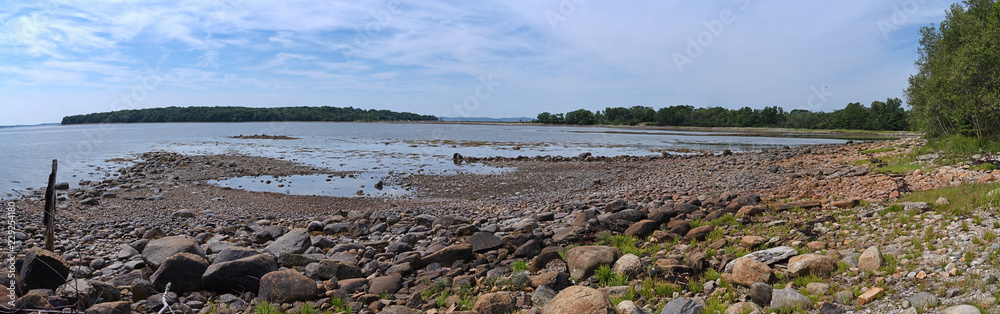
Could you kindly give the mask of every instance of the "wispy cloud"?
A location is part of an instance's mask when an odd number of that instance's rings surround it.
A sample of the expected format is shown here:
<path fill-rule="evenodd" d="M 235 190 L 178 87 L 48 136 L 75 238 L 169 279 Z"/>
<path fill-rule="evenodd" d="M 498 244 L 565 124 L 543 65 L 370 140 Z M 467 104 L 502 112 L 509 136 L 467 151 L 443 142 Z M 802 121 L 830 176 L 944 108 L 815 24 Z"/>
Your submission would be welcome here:
<path fill-rule="evenodd" d="M 489 75 L 504 84 L 471 115 L 531 116 L 540 111 L 560 112 L 581 108 L 598 109 L 608 106 L 691 104 L 697 106 L 802 106 L 813 85 L 822 84 L 837 92 L 831 100 L 815 110 L 833 110 L 851 102 L 900 97 L 915 56 L 919 27 L 940 21 L 949 4 L 925 2 L 916 7 L 899 8 L 905 3 L 860 1 L 779 3 L 741 0 L 709 2 L 669 1 L 635 3 L 596 1 L 485 1 L 468 3 L 440 0 L 421 1 L 399 0 L 325 1 L 206 0 L 113 2 L 86 0 L 78 1 L 10 1 L 0 11 L 0 81 L 59 95 L 78 95 L 91 89 L 127 91 L 140 82 L 147 68 L 160 68 L 165 81 L 142 105 L 205 105 L 240 98 L 242 105 L 272 106 L 293 104 L 369 106 L 441 115 L 475 89 L 481 77 Z M 52 107 L 43 123 L 80 110 L 51 103 L 51 98 L 6 88 L 0 90 L 4 103 Z M 35 117 L 4 116 L 0 124 L 16 124 Z M 679 72 L 675 52 L 691 59 Z M 891 32 L 879 27 L 880 20 L 892 20 Z M 97 103 L 85 108 L 100 108 L 107 103 Z"/>

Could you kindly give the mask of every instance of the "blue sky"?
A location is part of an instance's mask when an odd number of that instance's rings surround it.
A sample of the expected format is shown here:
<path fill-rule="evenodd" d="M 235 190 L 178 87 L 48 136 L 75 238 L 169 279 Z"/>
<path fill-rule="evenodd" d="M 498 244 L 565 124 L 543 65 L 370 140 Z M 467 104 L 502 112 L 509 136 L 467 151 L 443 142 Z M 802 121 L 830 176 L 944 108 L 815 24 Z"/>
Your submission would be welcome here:
<path fill-rule="evenodd" d="M 332 106 L 387 109 L 440 116 L 534 116 L 538 113 L 639 105 L 657 108 L 679 104 L 736 108 L 778 105 L 787 109 L 834 110 L 847 104 L 901 97 L 916 58 L 920 27 L 940 23 L 951 1 L 916 0 L 894 1 L 605 1 L 599 0 L 471 1 L 408 0 L 312 1 L 198 0 L 194 1 L 38 1 L 6 1 L 0 11 L 0 125 L 58 122 L 64 115 L 165 106 Z"/>

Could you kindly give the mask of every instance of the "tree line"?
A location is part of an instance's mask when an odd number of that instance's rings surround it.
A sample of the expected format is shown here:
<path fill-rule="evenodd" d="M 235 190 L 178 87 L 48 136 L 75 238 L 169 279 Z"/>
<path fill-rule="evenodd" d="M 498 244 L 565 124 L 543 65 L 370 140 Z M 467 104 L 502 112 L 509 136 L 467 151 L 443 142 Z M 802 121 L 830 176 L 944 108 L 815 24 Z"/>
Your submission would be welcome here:
<path fill-rule="evenodd" d="M 887 130 L 897 131 L 910 129 L 907 119 L 908 112 L 902 107 L 902 101 L 897 98 L 891 98 L 884 101 L 874 101 L 868 108 L 858 103 L 850 103 L 845 108 L 831 112 L 814 112 L 798 109 L 786 112 L 782 107 L 774 106 L 757 109 L 746 107 L 738 109 L 729 109 L 721 107 L 707 107 L 697 108 L 687 105 L 664 107 L 657 110 L 647 106 L 611 107 L 593 112 L 585 109 L 555 114 L 544 112 L 539 114 L 534 122 L 550 124 L 592 125 L 596 124 L 629 125 L 689 126 L 702 127 L 765 127 L 778 128 Z"/>
<path fill-rule="evenodd" d="M 324 106 L 320 107 L 288 107 L 268 108 L 232 107 L 171 107 L 128 110 L 68 116 L 62 119 L 62 124 L 109 123 L 150 123 L 173 122 L 258 122 L 281 121 L 435 121 L 439 119 L 435 116 L 385 110 L 361 109 L 350 107 L 345 108 Z"/>

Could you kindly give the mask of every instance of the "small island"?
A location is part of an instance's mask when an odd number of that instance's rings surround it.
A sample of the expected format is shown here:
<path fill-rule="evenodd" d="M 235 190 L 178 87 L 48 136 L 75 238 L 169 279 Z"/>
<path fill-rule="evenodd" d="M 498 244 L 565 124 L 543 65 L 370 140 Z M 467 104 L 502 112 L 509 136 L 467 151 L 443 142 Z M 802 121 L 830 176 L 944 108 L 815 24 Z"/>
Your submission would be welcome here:
<path fill-rule="evenodd" d="M 67 116 L 62 119 L 62 124 L 136 123 L 197 122 L 234 122 L 311 121 L 343 122 L 358 121 L 438 121 L 436 116 L 385 110 L 363 109 L 348 107 L 344 108 L 327 106 L 315 107 L 309 107 L 303 106 L 293 107 L 260 108 L 228 106 L 230 107 L 173 107 L 127 110 Z"/>
<path fill-rule="evenodd" d="M 293 140 L 301 138 L 287 136 L 283 135 L 277 135 L 257 134 L 252 135 L 246 135 L 230 136 L 227 138 L 238 139 L 257 139 L 278 140 Z"/>

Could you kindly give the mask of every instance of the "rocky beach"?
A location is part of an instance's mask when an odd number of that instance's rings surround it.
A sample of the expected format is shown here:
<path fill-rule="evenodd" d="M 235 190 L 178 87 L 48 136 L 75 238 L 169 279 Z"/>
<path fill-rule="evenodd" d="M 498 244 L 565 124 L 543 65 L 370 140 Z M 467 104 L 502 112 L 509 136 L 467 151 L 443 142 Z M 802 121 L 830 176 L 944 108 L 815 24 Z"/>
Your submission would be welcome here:
<path fill-rule="evenodd" d="M 408 197 L 328 197 L 245 191 L 214 186 L 206 181 L 244 176 L 353 175 L 283 160 L 239 155 L 188 155 L 154 151 L 123 160 L 119 169 L 102 169 L 104 180 L 57 183 L 57 219 L 54 251 L 43 250 L 42 189 L 13 201 L 16 225 L 12 238 L 16 257 L 0 275 L 0 304 L 7 310 L 39 310 L 102 313 L 156 312 L 193 313 L 331 312 L 336 313 L 779 313 L 1000 313 L 995 285 L 1000 274 L 1000 223 L 995 202 L 987 202 L 959 212 L 946 210 L 952 201 L 943 197 L 930 202 L 899 200 L 917 191 L 968 186 L 984 186 L 986 198 L 1000 199 L 999 171 L 976 166 L 999 161 L 989 154 L 949 165 L 934 165 L 935 154 L 918 156 L 919 169 L 900 172 L 875 171 L 883 162 L 923 146 L 922 139 L 814 145 L 742 153 L 630 156 L 552 156 L 526 157 L 452 156 L 455 163 L 479 163 L 513 170 L 493 174 L 399 175 L 385 183 L 412 189 Z"/>

